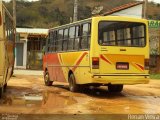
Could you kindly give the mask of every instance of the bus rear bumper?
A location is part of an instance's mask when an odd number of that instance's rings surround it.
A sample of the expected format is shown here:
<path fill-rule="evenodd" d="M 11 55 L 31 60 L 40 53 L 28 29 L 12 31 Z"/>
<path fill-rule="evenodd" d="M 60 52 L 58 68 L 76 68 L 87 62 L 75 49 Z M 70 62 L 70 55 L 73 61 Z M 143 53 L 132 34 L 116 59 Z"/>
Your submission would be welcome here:
<path fill-rule="evenodd" d="M 145 84 L 149 83 L 149 75 L 144 74 L 146 75 L 120 75 L 114 74 L 116 75 L 92 75 L 91 83 L 95 83 L 108 84 L 122 84 L 126 85 L 139 84 Z"/>

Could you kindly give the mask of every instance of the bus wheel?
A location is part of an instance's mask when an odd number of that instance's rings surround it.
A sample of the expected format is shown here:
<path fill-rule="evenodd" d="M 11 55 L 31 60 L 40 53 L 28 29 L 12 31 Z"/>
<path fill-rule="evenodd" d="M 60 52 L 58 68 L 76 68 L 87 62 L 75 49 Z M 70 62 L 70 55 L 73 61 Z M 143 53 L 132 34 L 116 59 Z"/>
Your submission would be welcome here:
<path fill-rule="evenodd" d="M 123 85 L 109 85 L 108 87 L 108 91 L 111 92 L 121 92 L 123 89 Z"/>
<path fill-rule="evenodd" d="M 46 71 L 44 77 L 44 81 L 46 86 L 51 86 L 53 82 L 54 81 L 50 81 L 50 79 L 48 71 Z"/>
<path fill-rule="evenodd" d="M 3 92 L 4 88 L 3 90 L 4 87 L 2 87 L 4 86 L 0 87 L 0 98 L 2 98 Z"/>
<path fill-rule="evenodd" d="M 4 86 L 4 92 L 6 92 L 7 86 L 7 82 Z"/>
<path fill-rule="evenodd" d="M 73 74 L 70 74 L 69 79 L 69 88 L 71 92 L 78 92 L 80 88 L 78 87 L 81 87 L 77 84 L 76 83 L 75 78 Z"/>

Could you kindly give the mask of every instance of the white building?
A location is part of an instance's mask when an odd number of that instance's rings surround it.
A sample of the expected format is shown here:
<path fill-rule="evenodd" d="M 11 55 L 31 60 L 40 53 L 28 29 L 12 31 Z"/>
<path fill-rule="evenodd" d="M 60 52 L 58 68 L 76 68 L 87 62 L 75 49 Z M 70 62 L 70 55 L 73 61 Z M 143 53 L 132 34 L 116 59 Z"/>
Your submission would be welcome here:
<path fill-rule="evenodd" d="M 114 8 L 102 14 L 104 16 L 108 15 L 119 16 L 126 16 L 131 17 L 142 18 L 143 16 L 143 3 L 145 2 L 130 2 L 132 3 L 125 4 Z"/>
<path fill-rule="evenodd" d="M 42 51 L 43 47 L 45 44 L 46 37 L 48 33 L 48 29 L 44 29 L 28 28 L 18 28 L 16 29 L 17 33 L 16 43 L 15 56 L 15 68 L 20 69 L 28 69 L 26 68 L 33 69 L 40 69 L 40 68 L 42 65 Z"/>

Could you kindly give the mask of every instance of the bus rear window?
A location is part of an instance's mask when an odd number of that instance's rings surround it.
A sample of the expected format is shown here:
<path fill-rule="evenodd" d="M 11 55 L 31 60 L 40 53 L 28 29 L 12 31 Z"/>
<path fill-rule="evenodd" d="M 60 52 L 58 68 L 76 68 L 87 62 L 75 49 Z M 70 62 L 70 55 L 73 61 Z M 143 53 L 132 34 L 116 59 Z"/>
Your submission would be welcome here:
<path fill-rule="evenodd" d="M 103 21 L 99 22 L 99 37 L 98 35 L 99 40 L 100 41 L 98 41 L 100 45 L 113 46 L 119 46 L 136 47 L 144 47 L 146 43 L 145 26 L 146 25 L 142 23 L 130 22 L 118 22 Z"/>

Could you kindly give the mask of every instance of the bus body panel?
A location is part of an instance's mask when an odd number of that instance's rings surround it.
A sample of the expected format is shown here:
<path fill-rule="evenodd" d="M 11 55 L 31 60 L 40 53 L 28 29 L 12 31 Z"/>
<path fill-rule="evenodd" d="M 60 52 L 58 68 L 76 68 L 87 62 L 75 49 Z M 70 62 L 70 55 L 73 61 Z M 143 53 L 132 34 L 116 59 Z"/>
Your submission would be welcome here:
<path fill-rule="evenodd" d="M 49 73 L 50 78 L 52 81 L 56 81 L 54 80 L 58 81 L 58 80 L 62 82 L 65 82 L 64 73 L 63 75 L 62 67 L 60 67 L 61 65 L 59 58 L 59 55 L 57 54 L 49 54 L 45 56 L 48 58 L 45 58 L 49 61 L 46 62 L 47 66 L 47 69 Z"/>
<path fill-rule="evenodd" d="M 68 75 L 69 71 L 72 71 L 74 74 L 75 75 L 77 84 L 81 84 L 85 82 L 81 80 L 83 79 L 83 77 L 85 81 L 89 76 L 88 77 L 90 71 L 89 62 L 89 52 L 87 51 L 80 51 L 82 52 L 77 52 L 59 53 L 50 53 L 44 56 L 43 58 L 44 64 L 43 68 L 45 71 L 46 67 L 49 73 L 50 73 L 49 75 L 51 80 L 54 81 L 64 82 L 68 82 Z"/>
<path fill-rule="evenodd" d="M 91 69 L 92 76 L 97 75 L 99 75 L 96 77 L 103 77 L 103 79 L 106 78 L 106 81 L 112 84 L 124 84 L 132 84 L 147 83 L 149 79 L 148 70 L 145 70 L 145 59 L 149 59 L 149 46 L 148 33 L 147 35 L 148 31 L 147 21 L 145 20 L 130 18 L 124 19 L 123 17 L 119 17 L 117 20 L 117 17 L 101 17 L 97 18 L 93 18 L 92 21 L 92 32 L 93 30 L 91 37 L 92 41 L 91 42 L 91 54 L 90 59 L 92 59 L 94 57 L 98 57 L 99 59 L 99 69 Z M 116 46 L 103 46 L 99 45 L 98 40 L 98 25 L 100 21 L 126 21 L 128 20 L 132 22 L 141 22 L 145 24 L 146 26 L 146 46 L 144 47 L 134 47 Z M 118 63 L 127 63 L 129 67 L 128 69 L 116 69 L 116 64 Z M 133 76 L 130 79 L 134 79 L 129 81 L 129 75 Z M 140 74 L 144 76 L 141 77 L 137 76 Z M 124 81 L 128 80 L 127 82 Z M 109 75 L 109 76 L 106 75 L 110 74 Z M 146 74 L 147 76 L 147 77 L 145 76 Z M 92 79 L 93 81 L 95 80 L 93 79 Z M 105 79 L 104 82 L 105 84 Z"/>
<path fill-rule="evenodd" d="M 145 57 L 142 55 L 132 55 L 116 54 L 100 54 L 100 66 L 99 73 L 101 74 L 105 74 L 109 73 L 107 74 L 116 73 L 121 73 L 126 74 L 124 73 L 132 74 L 136 74 L 134 73 L 141 74 L 145 74 L 144 65 L 144 61 Z M 129 64 L 128 67 L 130 68 L 126 69 L 126 68 L 121 70 L 117 70 L 116 67 L 116 63 L 125 63 Z"/>
<path fill-rule="evenodd" d="M 124 74 L 110 74 L 106 75 L 106 74 L 97 75 L 89 74 L 91 75 L 87 77 L 89 78 L 85 80 L 87 81 L 81 81 L 81 84 L 91 84 L 89 83 L 98 84 L 106 85 L 111 84 L 122 84 L 127 85 L 142 84 L 147 84 L 149 81 L 149 76 L 145 74 L 139 74 L 141 75 L 133 74 L 128 75 Z"/>

